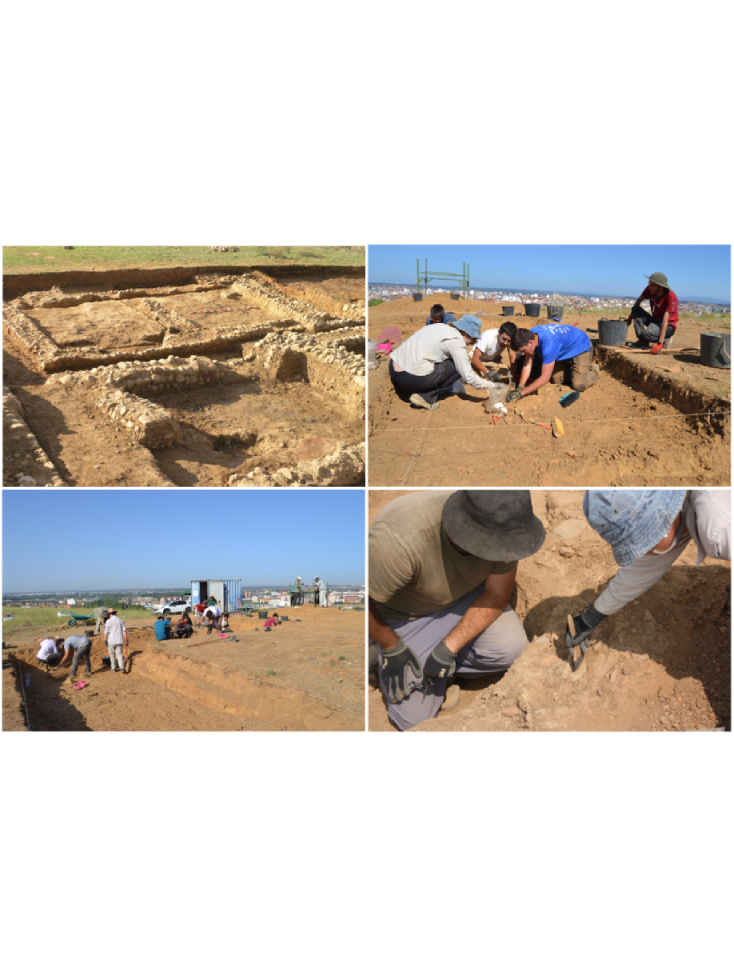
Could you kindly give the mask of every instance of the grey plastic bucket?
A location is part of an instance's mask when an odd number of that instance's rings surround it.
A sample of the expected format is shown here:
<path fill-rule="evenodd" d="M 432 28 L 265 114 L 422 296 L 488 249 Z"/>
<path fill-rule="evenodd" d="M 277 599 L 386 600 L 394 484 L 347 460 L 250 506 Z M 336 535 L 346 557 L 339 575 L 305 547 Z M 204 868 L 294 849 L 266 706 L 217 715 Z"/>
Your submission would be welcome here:
<path fill-rule="evenodd" d="M 611 320 L 603 318 L 598 321 L 599 343 L 605 346 L 624 346 L 626 341 L 629 324 L 624 320 Z"/>
<path fill-rule="evenodd" d="M 422 293 L 418 292 L 412 294 L 412 297 L 415 302 L 418 302 L 422 301 L 423 297 Z"/>
<path fill-rule="evenodd" d="M 460 299 L 460 294 L 458 293 L 450 293 L 450 298 L 452 301 L 456 301 Z"/>
<path fill-rule="evenodd" d="M 729 334 L 710 332 L 700 333 L 700 360 L 705 366 L 723 369 L 731 369 L 731 338 Z"/>
<path fill-rule="evenodd" d="M 287 621 L 289 620 L 289 616 L 287 615 L 286 615 L 279 616 L 280 620 L 283 621 Z"/>
<path fill-rule="evenodd" d="M 547 307 L 547 315 L 550 320 L 556 317 L 562 318 L 564 311 L 565 307 L 560 305 L 552 305 L 548 304 Z"/>
<path fill-rule="evenodd" d="M 502 316 L 514 316 L 514 305 L 512 306 L 502 306 Z"/>
<path fill-rule="evenodd" d="M 261 619 L 267 619 L 269 616 L 269 612 L 267 611 L 258 611 L 258 618 Z"/>
<path fill-rule="evenodd" d="M 540 317 L 541 313 L 541 304 L 531 303 L 524 304 L 525 315 L 532 317 Z"/>

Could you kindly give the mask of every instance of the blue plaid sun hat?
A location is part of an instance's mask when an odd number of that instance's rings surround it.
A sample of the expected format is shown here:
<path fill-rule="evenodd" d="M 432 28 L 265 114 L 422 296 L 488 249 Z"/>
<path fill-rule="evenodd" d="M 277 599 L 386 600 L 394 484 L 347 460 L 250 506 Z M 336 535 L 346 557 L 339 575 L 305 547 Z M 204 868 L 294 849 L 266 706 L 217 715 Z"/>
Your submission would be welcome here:
<path fill-rule="evenodd" d="M 481 334 L 481 321 L 477 317 L 470 314 L 466 314 L 451 325 L 475 339 L 479 338 Z"/>
<path fill-rule="evenodd" d="M 612 547 L 614 559 L 621 568 L 628 565 L 652 549 L 665 537 L 683 506 L 686 494 L 686 490 L 600 490 L 585 492 L 583 507 L 589 525 Z"/>

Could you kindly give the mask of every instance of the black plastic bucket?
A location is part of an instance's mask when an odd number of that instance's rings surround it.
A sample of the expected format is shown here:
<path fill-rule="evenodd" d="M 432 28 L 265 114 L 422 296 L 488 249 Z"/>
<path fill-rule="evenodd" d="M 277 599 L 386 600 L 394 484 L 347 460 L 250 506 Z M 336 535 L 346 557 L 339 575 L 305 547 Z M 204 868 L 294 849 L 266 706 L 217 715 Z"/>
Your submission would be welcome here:
<path fill-rule="evenodd" d="M 287 621 L 289 620 L 289 616 L 287 615 L 283 615 L 281 616 L 280 617 L 281 621 Z"/>
<path fill-rule="evenodd" d="M 460 294 L 458 293 L 450 293 L 450 298 L 452 301 L 456 301 L 460 299 Z"/>
<path fill-rule="evenodd" d="M 89 638 L 93 637 L 95 634 L 93 630 L 85 630 L 84 635 Z"/>
<path fill-rule="evenodd" d="M 512 306 L 502 306 L 502 316 L 514 316 L 514 305 Z"/>
<path fill-rule="evenodd" d="M 624 346 L 626 341 L 629 324 L 624 320 L 611 320 L 603 318 L 598 321 L 599 343 L 605 346 Z"/>
<path fill-rule="evenodd" d="M 710 332 L 700 333 L 700 360 L 705 366 L 723 369 L 731 369 L 731 338 L 729 334 Z"/>
<path fill-rule="evenodd" d="M 418 292 L 412 294 L 412 297 L 415 302 L 419 302 L 422 301 L 423 297 L 422 293 Z"/>
<path fill-rule="evenodd" d="M 547 315 L 550 320 L 556 317 L 561 319 L 563 315 L 565 307 L 560 305 L 552 305 L 548 304 L 547 307 Z"/>
<path fill-rule="evenodd" d="M 541 313 L 541 304 L 531 303 L 524 304 L 525 315 L 531 317 L 540 317 Z"/>
<path fill-rule="evenodd" d="M 258 611 L 258 618 L 261 619 L 267 619 L 269 616 L 269 612 L 267 611 Z"/>

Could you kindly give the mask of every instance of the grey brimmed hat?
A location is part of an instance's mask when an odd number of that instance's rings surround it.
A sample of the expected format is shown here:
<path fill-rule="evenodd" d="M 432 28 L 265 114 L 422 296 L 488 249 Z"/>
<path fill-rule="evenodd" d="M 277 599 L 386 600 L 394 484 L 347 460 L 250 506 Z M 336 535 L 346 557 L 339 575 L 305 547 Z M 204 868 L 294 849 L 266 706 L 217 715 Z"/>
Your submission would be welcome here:
<path fill-rule="evenodd" d="M 442 513 L 442 523 L 447 534 L 457 546 L 480 558 L 497 561 L 513 561 L 527 557 L 539 550 L 545 539 L 545 528 L 533 512 L 530 492 L 526 490 L 460 490 L 452 494 L 445 503 Z"/>
<path fill-rule="evenodd" d="M 471 314 L 466 314 L 451 325 L 475 339 L 479 338 L 481 334 L 481 322 L 478 317 Z"/>
<path fill-rule="evenodd" d="M 655 547 L 668 533 L 677 515 L 682 509 L 686 494 L 686 490 L 600 490 L 585 492 L 583 507 L 587 520 L 592 528 L 612 547 L 614 559 L 621 568 L 628 565 Z"/>
<path fill-rule="evenodd" d="M 666 289 L 670 289 L 666 275 L 662 273 L 655 273 L 650 276 L 645 276 L 650 282 L 658 285 Z"/>

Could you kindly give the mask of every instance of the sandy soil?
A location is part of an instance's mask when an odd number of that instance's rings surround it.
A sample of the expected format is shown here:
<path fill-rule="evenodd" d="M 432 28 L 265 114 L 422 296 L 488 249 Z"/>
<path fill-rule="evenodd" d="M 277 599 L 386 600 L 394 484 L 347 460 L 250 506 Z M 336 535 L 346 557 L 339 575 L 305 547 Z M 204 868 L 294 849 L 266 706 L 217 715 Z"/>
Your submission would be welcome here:
<path fill-rule="evenodd" d="M 460 682 L 461 700 L 457 709 L 418 726 L 415 730 L 606 730 L 649 731 L 672 730 L 710 730 L 731 724 L 731 564 L 708 559 L 696 569 L 696 550 L 692 543 L 658 584 L 603 624 L 579 672 L 571 672 L 564 640 L 566 615 L 579 613 L 601 592 L 617 571 L 609 547 L 586 524 L 581 507 L 583 492 L 534 490 L 532 494 L 534 510 L 549 531 L 541 551 L 520 563 L 513 603 L 531 642 L 510 670 L 493 678 Z M 382 694 L 370 675 L 369 724 L 370 731 L 392 731 Z M 401 492 L 369 491 L 369 523 L 382 507 Z M 582 521 L 583 529 L 574 536 L 567 537 L 569 519 Z"/>
<path fill-rule="evenodd" d="M 730 412 L 729 373 L 702 367 L 689 352 L 655 357 L 628 352 L 604 366 L 600 381 L 568 409 L 561 409 L 557 401 L 571 390 L 563 385 L 546 385 L 539 393 L 508 406 L 508 414 L 495 422 L 484 410 L 485 396 L 471 387 L 466 394 L 441 399 L 439 410 L 430 413 L 416 409 L 397 396 L 389 379 L 387 357 L 380 358 L 378 368 L 369 372 L 369 456 L 371 485 L 585 486 L 592 485 L 729 485 L 730 475 L 730 428 L 728 415 L 707 417 L 708 410 Z M 505 320 L 498 305 L 433 296 L 430 301 L 399 300 L 370 308 L 368 335 L 373 341 L 387 324 L 400 327 L 404 340 L 422 327 L 433 299 L 460 315 L 465 312 L 482 313 L 484 328 L 495 327 Z M 577 314 L 563 317 L 587 330 L 593 340 L 597 336 L 597 317 Z M 561 440 L 527 419 L 549 426 L 554 416 L 561 416 L 566 434 Z M 685 324 L 678 333 L 682 343 L 697 342 L 700 328 Z M 512 317 L 517 324 L 534 325 L 537 319 Z M 704 407 L 705 413 L 685 418 L 684 413 Z"/>
<path fill-rule="evenodd" d="M 187 640 L 154 641 L 150 619 L 126 622 L 130 630 L 130 672 L 112 674 L 102 660 L 108 654 L 101 637 L 93 638 L 92 661 L 93 672 L 86 688 L 78 690 L 68 681 L 68 663 L 47 675 L 37 662 L 36 628 L 16 632 L 3 652 L 3 730 L 26 730 L 26 725 L 19 685 L 21 670 L 32 730 L 232 731 L 237 730 L 364 731 L 364 615 L 358 612 L 304 605 L 299 610 L 282 609 L 290 619 L 266 634 L 258 617 L 232 616 L 232 631 L 225 640 L 213 642 L 204 629 Z M 66 627 L 57 634 L 67 636 L 74 631 Z M 82 663 L 77 681 L 85 680 Z"/>
<path fill-rule="evenodd" d="M 177 485 L 227 486 L 231 475 L 267 464 L 274 470 L 333 453 L 337 442 L 361 444 L 365 437 L 361 403 L 345 406 L 336 401 L 333 385 L 309 375 L 297 383 L 257 381 L 257 370 L 242 359 L 257 356 L 256 341 L 238 342 L 205 355 L 216 362 L 230 361 L 229 383 L 188 388 L 185 395 L 167 394 L 149 400 L 168 409 L 184 431 L 183 443 L 151 449 L 99 409 L 100 394 L 96 387 L 76 388 L 72 397 L 64 388 L 45 383 L 48 378 L 27 346 L 7 329 L 4 338 L 4 383 L 21 403 L 25 422 L 62 481 L 71 486 L 134 486 Z M 113 298 L 60 308 L 40 308 L 40 304 L 83 291 L 79 283 L 62 284 L 53 293 L 28 292 L 12 301 L 16 305 L 25 303 L 24 314 L 44 333 L 73 354 L 81 346 L 117 355 L 160 345 L 167 330 L 140 311 L 141 298 Z M 187 341 L 213 340 L 234 327 L 267 324 L 280 317 L 263 308 L 227 310 L 250 304 L 244 300 L 222 298 L 223 283 L 213 275 L 198 283 L 177 282 L 176 273 L 184 277 L 192 270 L 171 270 L 171 284 L 140 288 L 166 308 L 183 316 L 189 326 L 182 326 Z M 297 283 L 308 286 L 308 301 L 332 315 L 342 316 L 342 304 L 364 297 L 364 278 L 354 273 L 341 276 L 332 269 L 305 275 L 302 266 L 293 266 L 293 273 L 282 288 L 298 292 Z M 4 484 L 15 485 L 20 474 L 40 477 L 24 438 L 15 433 L 7 440 L 4 451 Z M 236 436 L 240 432 L 255 433 L 257 452 L 249 439 L 244 445 Z M 135 290 L 135 280 L 127 271 L 121 286 Z M 309 447 L 322 446 L 323 452 L 309 455 Z M 13 275 L 4 278 L 12 294 Z M 212 308 L 224 310 L 216 313 L 197 312 Z M 161 346 L 161 358 L 171 352 Z"/>

